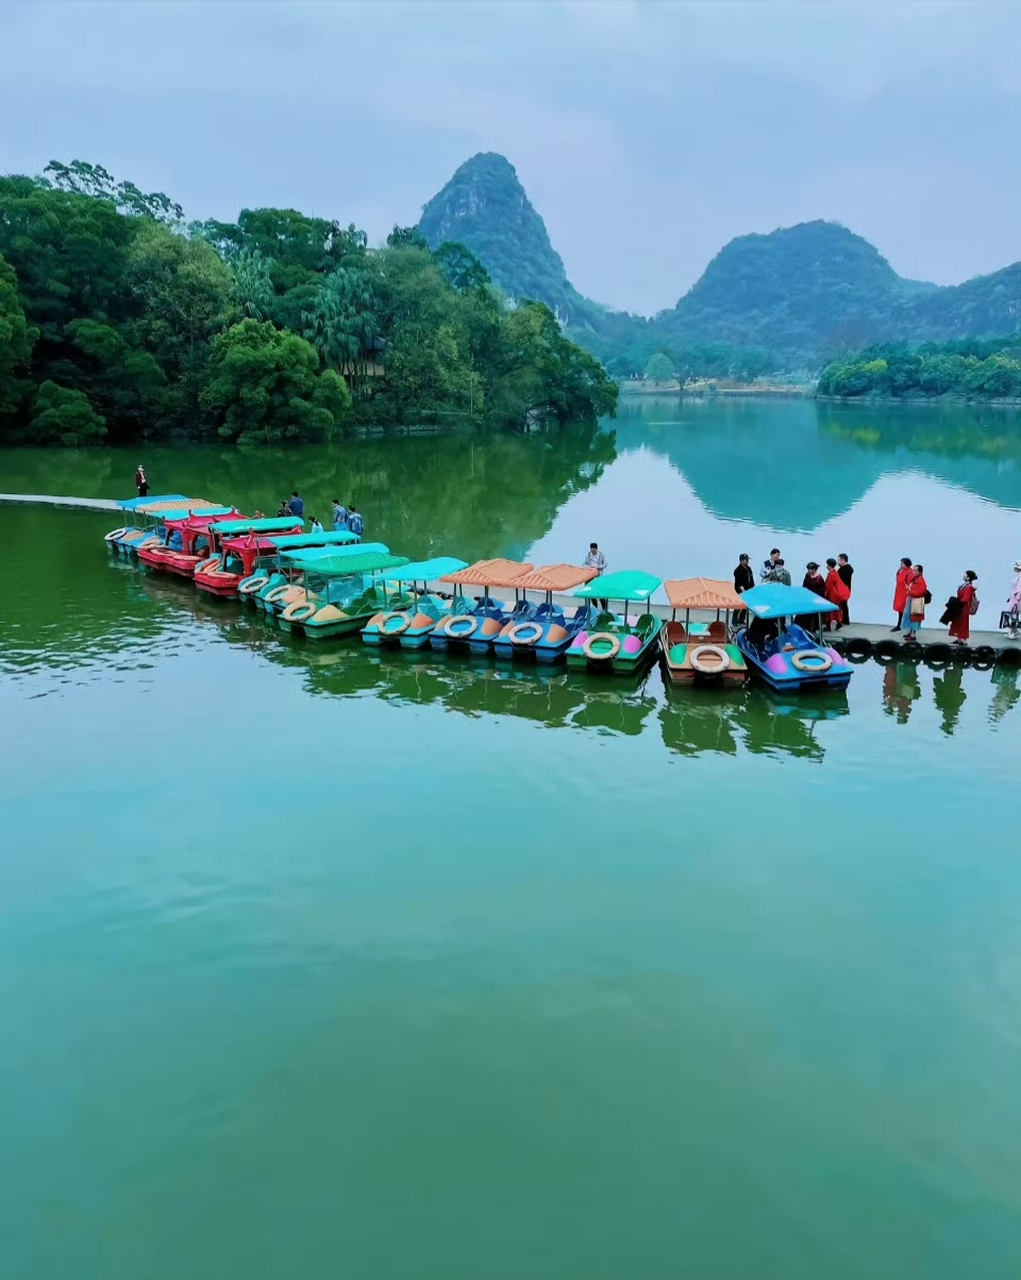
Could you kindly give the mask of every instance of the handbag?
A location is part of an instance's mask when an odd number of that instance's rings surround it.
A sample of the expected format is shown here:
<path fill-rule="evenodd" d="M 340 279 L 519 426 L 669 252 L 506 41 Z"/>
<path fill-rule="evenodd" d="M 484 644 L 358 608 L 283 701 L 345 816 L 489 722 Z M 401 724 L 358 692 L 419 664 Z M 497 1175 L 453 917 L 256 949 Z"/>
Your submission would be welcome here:
<path fill-rule="evenodd" d="M 969 605 L 970 616 L 973 616 L 977 614 L 980 603 L 976 593 L 972 598 Z"/>
<path fill-rule="evenodd" d="M 910 597 L 909 616 L 912 618 L 924 618 L 925 600 L 921 597 Z"/>

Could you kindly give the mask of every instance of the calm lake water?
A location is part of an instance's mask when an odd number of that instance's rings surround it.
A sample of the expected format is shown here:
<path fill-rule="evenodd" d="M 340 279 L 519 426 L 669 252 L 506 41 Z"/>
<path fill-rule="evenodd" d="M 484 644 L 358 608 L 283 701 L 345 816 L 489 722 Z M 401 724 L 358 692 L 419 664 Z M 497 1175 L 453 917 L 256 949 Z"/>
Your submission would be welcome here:
<path fill-rule="evenodd" d="M 739 694 L 665 692 L 656 670 L 640 685 L 455 660 L 371 654 L 355 641 L 311 647 L 189 587 L 108 560 L 102 541 L 109 515 L 0 505 L 0 535 L 8 550 L 0 642 L 0 1275 L 18 1280 L 280 1276 L 519 1280 L 673 1280 L 680 1275 L 788 1280 L 1001 1280 L 1021 1267 L 1021 891 L 1017 672 L 861 665 L 846 695 L 779 701 L 754 688 Z M 884 620 L 898 556 L 923 558 L 936 595 L 953 589 L 964 566 L 980 572 L 981 622 L 993 621 L 1021 544 L 1021 451 L 1016 414 L 659 401 L 629 406 L 609 429 L 522 440 L 415 436 L 312 450 L 144 450 L 155 490 L 204 493 L 270 512 L 295 483 L 322 515 L 335 492 L 366 511 L 368 534 L 402 553 L 576 559 L 596 536 L 617 568 L 723 575 L 743 549 L 760 560 L 776 541 L 792 563 L 847 550 L 858 568 L 852 611 Z M 0 453 L 0 490 L 124 496 L 138 452 Z"/>

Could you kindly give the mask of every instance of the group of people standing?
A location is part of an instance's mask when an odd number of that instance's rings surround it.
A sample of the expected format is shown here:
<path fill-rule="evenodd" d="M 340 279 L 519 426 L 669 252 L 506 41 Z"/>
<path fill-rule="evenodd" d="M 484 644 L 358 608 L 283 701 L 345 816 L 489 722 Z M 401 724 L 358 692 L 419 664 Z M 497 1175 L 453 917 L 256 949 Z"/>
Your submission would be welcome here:
<path fill-rule="evenodd" d="M 827 621 L 824 625 L 828 631 L 832 625 L 839 629 L 850 622 L 848 603 L 850 599 L 854 569 L 845 552 L 836 557 L 827 559 L 825 577 L 821 572 L 819 564 L 813 561 L 807 563 L 802 585 L 806 589 L 838 606 L 834 622 Z M 773 548 L 760 569 L 759 578 L 761 583 L 776 583 L 787 586 L 792 586 L 792 579 L 778 548 Z M 755 586 L 756 582 L 748 554 L 742 554 L 733 574 L 735 590 L 740 594 Z"/>
<path fill-rule="evenodd" d="M 353 503 L 345 506 L 335 497 L 332 501 L 331 522 L 334 531 L 348 531 L 361 538 L 364 532 L 364 520 Z M 289 516 L 304 520 L 304 501 L 301 497 L 299 491 L 295 488 L 290 497 L 283 500 L 277 513 L 278 517 Z M 323 526 L 320 520 L 313 514 L 309 518 L 311 532 L 323 532 Z"/>

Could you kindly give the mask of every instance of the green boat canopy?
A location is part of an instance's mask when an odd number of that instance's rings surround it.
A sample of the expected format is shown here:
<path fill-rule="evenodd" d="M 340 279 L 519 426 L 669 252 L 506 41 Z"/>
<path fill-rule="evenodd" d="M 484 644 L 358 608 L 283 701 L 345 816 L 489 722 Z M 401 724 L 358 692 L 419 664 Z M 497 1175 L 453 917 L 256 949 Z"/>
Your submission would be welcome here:
<path fill-rule="evenodd" d="M 289 554 L 288 558 L 294 566 L 304 571 L 328 577 L 345 577 L 380 572 L 384 570 L 400 568 L 409 563 L 408 558 L 371 551 L 345 555 L 335 553 L 330 555 Z"/>
<path fill-rule="evenodd" d="M 387 580 L 410 582 L 428 582 L 437 580 L 444 575 L 457 572 L 467 567 L 467 562 L 450 557 L 436 557 L 428 560 L 410 563 L 397 571 L 385 573 Z"/>
<path fill-rule="evenodd" d="M 295 534 L 282 534 L 269 539 L 282 551 L 292 551 L 300 548 L 323 547 L 338 547 L 359 542 L 358 536 L 348 530 L 334 530 L 336 531 Z M 363 544 L 368 547 L 376 544 Z"/>
<path fill-rule="evenodd" d="M 631 570 L 606 574 L 594 579 L 574 592 L 574 597 L 588 599 L 612 599 L 628 601 L 647 601 L 652 594 L 661 584 L 662 580 L 645 572 Z"/>
<path fill-rule="evenodd" d="M 320 542 L 316 546 L 305 549 L 290 550 L 281 548 L 280 555 L 282 559 L 296 565 L 299 558 L 310 565 L 315 558 L 341 557 L 370 552 L 387 555 L 391 552 L 387 545 L 380 543 L 360 543 L 347 546 L 324 545 Z M 303 544 L 296 544 L 299 548 Z"/>
<path fill-rule="evenodd" d="M 251 531 L 258 533 L 284 532 L 294 529 L 301 522 L 295 517 L 277 517 L 273 518 L 220 520 L 215 521 L 215 531 L 219 534 L 229 537 L 239 535 L 243 535 Z"/>

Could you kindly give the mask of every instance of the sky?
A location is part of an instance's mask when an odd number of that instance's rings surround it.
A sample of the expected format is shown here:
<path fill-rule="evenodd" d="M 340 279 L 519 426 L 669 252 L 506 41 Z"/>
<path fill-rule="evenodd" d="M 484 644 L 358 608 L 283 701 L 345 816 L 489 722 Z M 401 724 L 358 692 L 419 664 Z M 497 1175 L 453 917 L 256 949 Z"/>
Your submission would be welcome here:
<path fill-rule="evenodd" d="M 839 221 L 872 241 L 903 276 L 952 284 L 1021 259 L 1021 9 L 1016 0 L 761 3 L 585 0 L 300 4 L 125 0 L 111 3 L 0 0 L 0 172 L 40 173 L 50 159 L 86 159 L 182 203 L 189 218 L 235 218 L 242 207 L 285 206 L 357 224 L 378 244 L 394 223 L 411 224 L 461 161 L 480 150 L 500 151 L 513 163 L 577 289 L 607 305 L 647 314 L 673 305 L 730 237 L 821 217 Z"/>

